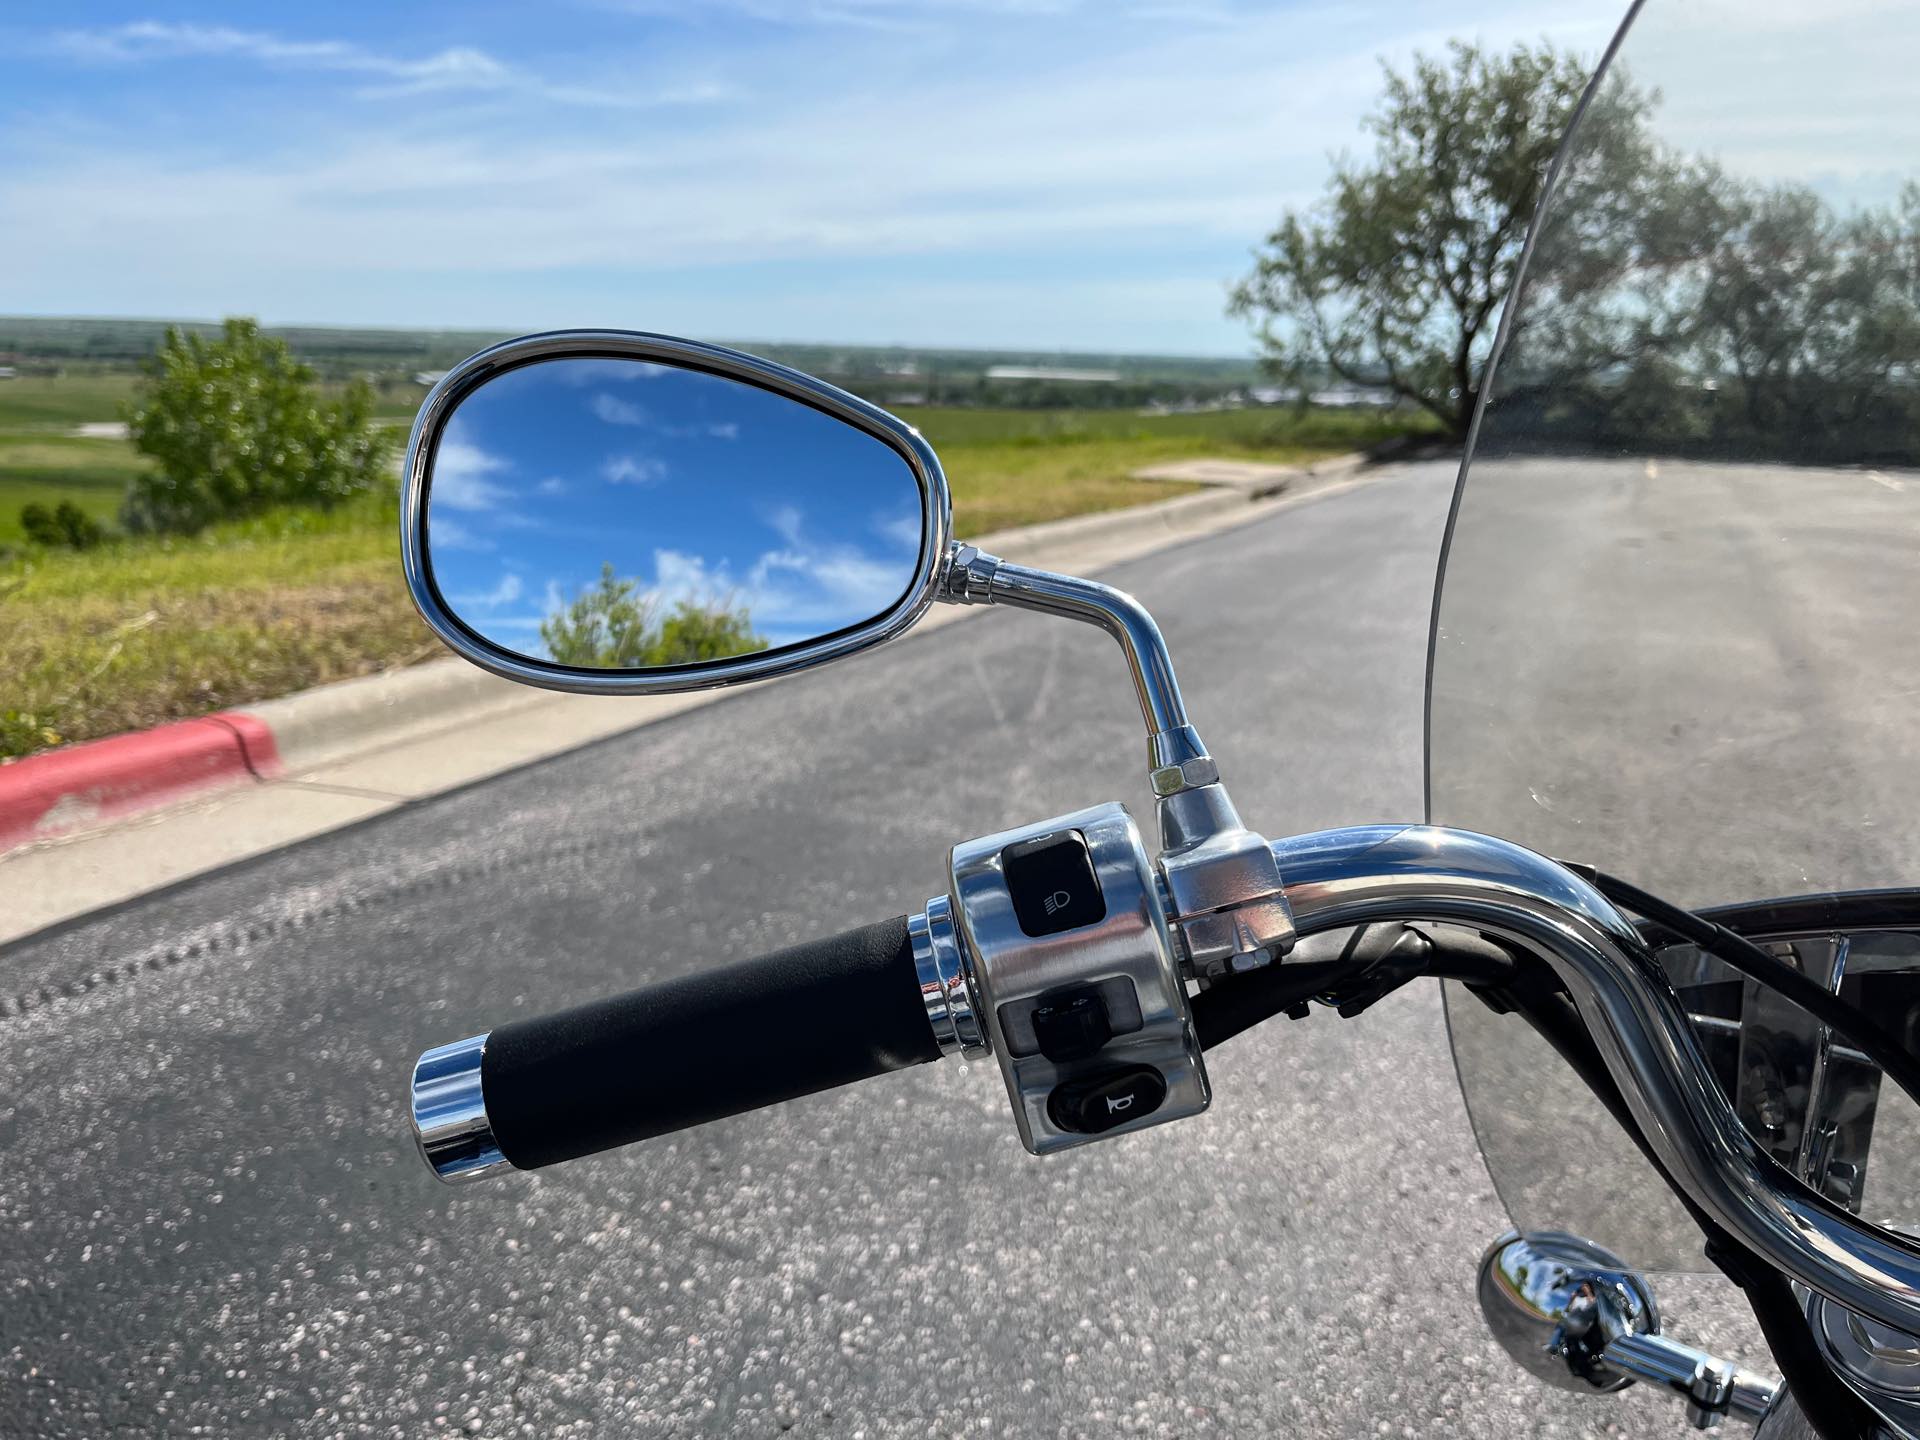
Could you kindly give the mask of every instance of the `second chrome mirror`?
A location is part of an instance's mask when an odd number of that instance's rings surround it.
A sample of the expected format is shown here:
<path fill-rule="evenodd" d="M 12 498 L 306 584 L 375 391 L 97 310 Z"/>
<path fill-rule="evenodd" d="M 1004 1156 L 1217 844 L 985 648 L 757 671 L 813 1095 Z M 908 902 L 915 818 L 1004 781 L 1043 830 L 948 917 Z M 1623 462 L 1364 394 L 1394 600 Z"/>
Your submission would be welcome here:
<path fill-rule="evenodd" d="M 537 336 L 485 350 L 448 375 L 423 405 L 409 451 L 402 538 L 409 586 L 426 620 L 459 654 L 509 678 L 554 688 L 606 693 L 680 690 L 727 684 L 830 660 L 898 634 L 926 608 L 947 542 L 948 494 L 936 459 L 914 431 L 877 408 L 804 375 L 736 352 L 653 336 L 597 332 Z"/>

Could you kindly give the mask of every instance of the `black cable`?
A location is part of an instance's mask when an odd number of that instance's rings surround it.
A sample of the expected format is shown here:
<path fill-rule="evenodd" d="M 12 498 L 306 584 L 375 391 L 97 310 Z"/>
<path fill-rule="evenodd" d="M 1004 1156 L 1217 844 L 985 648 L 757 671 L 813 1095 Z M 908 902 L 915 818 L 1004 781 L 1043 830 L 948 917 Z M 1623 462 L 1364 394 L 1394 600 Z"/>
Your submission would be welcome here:
<path fill-rule="evenodd" d="M 1736 932 L 1665 901 L 1625 881 L 1585 865 L 1570 864 L 1566 867 L 1586 877 L 1608 900 L 1664 928 L 1750 978 L 1774 990 L 1852 1043 L 1920 1105 L 1920 1063 L 1901 1039 L 1864 1012 Z"/>
<path fill-rule="evenodd" d="M 1511 975 L 1515 961 L 1504 949 L 1467 930 L 1424 930 L 1396 922 L 1361 925 L 1348 932 L 1327 932 L 1304 939 L 1285 960 L 1252 972 L 1223 979 L 1191 999 L 1196 1035 L 1202 1048 L 1209 1049 L 1281 1013 L 1303 1013 L 1309 1001 L 1338 1006 L 1346 1019 L 1422 974 L 1479 985 L 1496 985 Z"/>

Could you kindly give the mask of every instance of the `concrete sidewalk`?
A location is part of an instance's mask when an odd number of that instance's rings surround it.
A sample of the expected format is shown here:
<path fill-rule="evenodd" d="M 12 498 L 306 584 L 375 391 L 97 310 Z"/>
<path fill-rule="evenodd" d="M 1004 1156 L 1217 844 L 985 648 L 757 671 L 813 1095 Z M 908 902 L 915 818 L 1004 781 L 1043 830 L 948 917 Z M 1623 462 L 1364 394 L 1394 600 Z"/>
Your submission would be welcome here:
<path fill-rule="evenodd" d="M 241 713 L 271 730 L 279 764 L 272 775 L 240 775 L 242 783 L 96 829 L 45 840 L 0 856 L 0 944 L 19 939 L 48 926 L 626 730 L 721 701 L 749 687 L 652 697 L 585 697 L 518 687 L 451 657 L 401 671 L 350 681 L 254 706 Z M 1320 473 L 1298 472 L 1292 492 L 1280 499 L 1252 499 L 1240 489 L 1212 490 L 1133 510 L 1087 516 L 977 538 L 980 547 L 1014 561 L 1086 575 L 1176 544 L 1253 522 L 1306 500 L 1365 483 L 1369 471 L 1345 464 Z M 916 627 L 916 634 L 981 616 L 986 608 L 935 606 Z"/>

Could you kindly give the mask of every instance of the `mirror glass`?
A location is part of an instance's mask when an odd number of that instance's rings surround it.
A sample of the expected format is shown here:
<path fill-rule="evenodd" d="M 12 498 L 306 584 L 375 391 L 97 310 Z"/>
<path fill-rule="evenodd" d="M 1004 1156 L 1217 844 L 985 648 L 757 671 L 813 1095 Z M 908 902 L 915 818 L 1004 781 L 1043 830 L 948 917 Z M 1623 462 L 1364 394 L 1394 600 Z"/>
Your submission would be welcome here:
<path fill-rule="evenodd" d="M 448 609 L 488 643 L 524 658 L 596 670 L 660 670 L 806 644 L 881 616 L 901 600 L 914 579 L 926 519 L 922 487 L 904 455 L 885 441 L 802 401 L 730 377 L 633 358 L 563 357 L 521 365 L 477 386 L 449 415 L 434 451 L 426 486 L 425 567 Z"/>

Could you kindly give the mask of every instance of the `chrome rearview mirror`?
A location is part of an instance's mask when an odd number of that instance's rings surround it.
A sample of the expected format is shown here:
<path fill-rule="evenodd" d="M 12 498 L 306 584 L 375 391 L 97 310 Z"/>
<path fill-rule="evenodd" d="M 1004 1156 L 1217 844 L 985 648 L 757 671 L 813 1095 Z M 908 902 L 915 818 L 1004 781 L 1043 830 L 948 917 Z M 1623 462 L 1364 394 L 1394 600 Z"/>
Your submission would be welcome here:
<path fill-rule="evenodd" d="M 907 629 L 929 604 L 946 555 L 951 507 L 938 460 L 914 430 L 872 405 L 795 371 L 737 352 L 654 335 L 576 331 L 517 339 L 479 353 L 448 374 L 423 404 L 410 441 L 402 519 L 405 577 L 427 624 L 460 655 L 510 680 L 585 693 L 649 693 L 716 687 L 811 666 L 874 645 Z"/>
<path fill-rule="evenodd" d="M 428 625 L 460 655 L 508 679 L 583 693 L 646 693 L 707 688 L 789 672 L 839 658 L 901 634 L 936 599 L 960 605 L 1007 604 L 1099 626 L 1125 654 L 1148 735 L 1148 769 L 1165 846 L 1156 867 L 1191 970 L 1203 976 L 1264 964 L 1291 946 L 1293 926 L 1269 842 L 1244 827 L 1186 710 L 1159 627 L 1135 598 L 1106 585 L 1011 563 L 950 540 L 950 499 L 938 459 L 914 429 L 874 406 L 804 374 L 740 352 L 662 336 L 621 332 L 563 332 L 510 341 L 479 353 L 448 374 L 422 405 L 410 442 L 402 510 L 403 561 L 410 591 Z"/>

